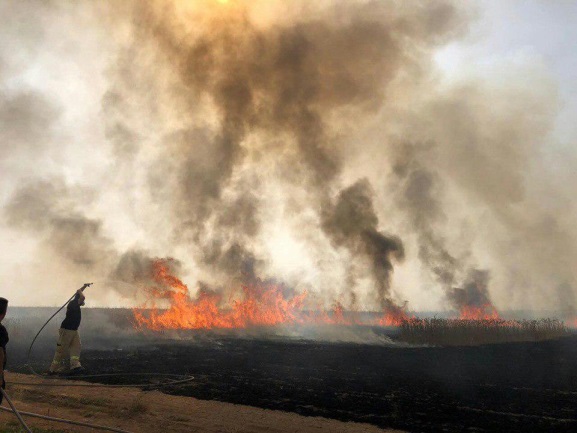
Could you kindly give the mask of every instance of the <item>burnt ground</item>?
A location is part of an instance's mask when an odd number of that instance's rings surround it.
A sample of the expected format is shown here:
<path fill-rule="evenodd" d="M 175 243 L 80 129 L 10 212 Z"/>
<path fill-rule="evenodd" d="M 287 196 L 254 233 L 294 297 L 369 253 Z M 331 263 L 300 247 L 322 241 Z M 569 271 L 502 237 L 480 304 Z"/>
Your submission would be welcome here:
<path fill-rule="evenodd" d="M 577 431 L 577 335 L 553 341 L 458 347 L 412 347 L 380 344 L 396 334 L 384 329 L 356 329 L 331 327 L 315 336 L 310 330 L 303 333 L 323 341 L 305 341 L 289 337 L 292 333 L 274 336 L 270 330 L 236 333 L 194 332 L 162 337 L 134 333 L 130 310 L 86 309 L 81 329 L 83 344 L 82 361 L 89 373 L 161 372 L 194 375 L 196 379 L 192 386 L 163 390 L 169 393 L 293 412 L 305 415 L 371 423 L 375 425 L 417 432 L 458 431 L 513 431 L 550 432 Z M 28 345 L 37 331 L 54 310 L 48 309 L 12 308 L 6 324 L 10 332 L 8 369 L 24 372 Z M 53 354 L 61 314 L 43 332 L 34 348 L 32 360 L 39 372 L 46 370 Z M 142 378 L 120 376 L 113 379 L 121 383 L 140 383 Z M 336 336 L 341 339 L 346 333 L 353 343 L 325 342 Z"/>
<path fill-rule="evenodd" d="M 504 432 L 509 431 L 554 432 L 577 431 L 577 336 L 537 343 L 515 343 L 470 347 L 398 347 L 344 343 L 327 343 L 284 339 L 246 338 L 215 336 L 195 341 L 159 341 L 137 346 L 126 345 L 115 350 L 91 350 L 87 341 L 81 358 L 89 373 L 124 372 L 156 372 L 192 374 L 197 378 L 192 386 L 165 390 L 171 394 L 191 396 L 201 399 L 216 400 L 348 421 L 356 421 L 411 431 L 435 432 L 439 431 Z M 34 357 L 46 367 L 51 357 L 51 350 L 44 350 L 41 345 Z M 17 371 L 23 355 L 17 349 L 11 359 Z M 114 382 L 129 383 L 136 378 L 118 377 Z"/>

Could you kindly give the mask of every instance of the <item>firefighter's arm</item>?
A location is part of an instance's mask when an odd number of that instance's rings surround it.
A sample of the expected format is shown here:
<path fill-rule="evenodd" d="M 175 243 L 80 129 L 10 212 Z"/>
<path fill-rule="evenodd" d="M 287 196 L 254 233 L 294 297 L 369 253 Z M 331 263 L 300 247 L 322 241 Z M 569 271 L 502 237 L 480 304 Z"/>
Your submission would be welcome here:
<path fill-rule="evenodd" d="M 5 357 L 4 352 L 0 347 L 0 385 L 4 377 L 4 368 L 3 370 L 4 363 L 4 359 Z"/>
<path fill-rule="evenodd" d="M 75 300 L 79 306 L 83 306 L 85 303 L 85 296 L 82 290 L 80 289 L 76 292 Z"/>

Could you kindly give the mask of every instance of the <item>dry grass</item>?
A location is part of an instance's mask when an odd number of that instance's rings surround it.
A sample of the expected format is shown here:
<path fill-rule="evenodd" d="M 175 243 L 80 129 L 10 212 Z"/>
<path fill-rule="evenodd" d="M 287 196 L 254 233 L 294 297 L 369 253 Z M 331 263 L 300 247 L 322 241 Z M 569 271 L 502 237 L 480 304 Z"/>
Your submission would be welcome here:
<path fill-rule="evenodd" d="M 167 395 L 156 391 L 144 391 L 134 388 L 110 388 L 103 392 L 96 391 L 92 388 L 74 387 L 69 388 L 51 387 L 34 387 L 14 384 L 14 382 L 46 383 L 44 379 L 22 374 L 10 373 L 8 379 L 8 391 L 17 407 L 22 410 L 85 422 L 92 422 L 135 432 L 144 433 L 172 432 L 177 433 L 204 432 L 237 433 L 271 432 L 332 433 L 385 433 L 380 428 L 366 424 L 345 422 L 317 417 L 307 417 L 292 413 L 268 410 L 214 401 L 203 401 L 187 397 Z M 89 429 L 32 418 L 26 420 L 35 433 L 89 432 Z M 0 433 L 16 433 L 20 431 L 13 414 L 0 412 Z M 66 380 L 56 379 L 57 383 L 64 384 Z M 75 407 L 80 403 L 84 403 L 83 407 Z M 31 402 L 32 393 L 37 394 Z"/>
<path fill-rule="evenodd" d="M 142 400 L 141 396 L 139 395 L 131 402 L 127 409 L 127 416 L 132 417 L 134 417 L 145 414 L 145 413 L 149 412 L 149 406 L 144 402 Z"/>
<path fill-rule="evenodd" d="M 4 426 L 0 426 L 0 433 L 20 433 L 24 431 L 19 423 L 11 421 Z M 66 433 L 62 430 L 50 429 L 45 429 L 41 428 L 31 427 L 32 433 Z"/>
<path fill-rule="evenodd" d="M 567 336 L 570 332 L 562 321 L 555 319 L 523 320 L 503 320 L 499 319 L 481 320 L 472 320 L 450 319 L 431 318 L 427 319 L 413 319 L 405 321 L 399 326 L 399 341 L 415 344 L 425 344 L 449 346 L 466 345 L 476 345 L 496 343 L 528 341 L 538 341 L 554 339 Z"/>

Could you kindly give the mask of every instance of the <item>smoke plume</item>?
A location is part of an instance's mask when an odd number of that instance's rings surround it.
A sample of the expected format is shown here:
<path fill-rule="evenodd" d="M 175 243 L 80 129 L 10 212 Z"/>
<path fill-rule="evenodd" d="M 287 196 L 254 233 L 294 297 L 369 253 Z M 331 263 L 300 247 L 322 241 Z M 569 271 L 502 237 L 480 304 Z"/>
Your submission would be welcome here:
<path fill-rule="evenodd" d="M 378 302 L 381 308 L 386 308 L 391 302 L 389 294 L 390 284 L 390 275 L 393 269 L 393 259 L 404 259 L 404 252 L 402 242 L 396 237 L 385 235 L 377 230 L 378 220 L 373 207 L 372 198 L 372 192 L 370 186 L 366 180 L 361 180 L 340 192 L 334 205 L 325 210 L 323 217 L 323 229 L 331 238 L 337 246 L 343 246 L 350 250 L 355 257 L 366 257 L 373 276 Z"/>
<path fill-rule="evenodd" d="M 3 242 L 18 244 L 0 272 L 7 284 L 38 286 L 42 273 L 54 286 L 86 279 L 106 280 L 113 291 L 99 297 L 104 305 L 130 299 L 151 281 L 151 267 L 156 257 L 175 257 L 173 270 L 191 286 L 223 290 L 247 283 L 274 279 L 295 290 L 307 290 L 328 303 L 341 302 L 354 309 L 395 309 L 405 298 L 415 302 L 441 294 L 432 307 L 494 305 L 503 308 L 540 305 L 545 298 L 552 309 L 575 297 L 577 248 L 571 185 L 577 180 L 570 168 L 575 156 L 549 161 L 543 156 L 553 140 L 558 104 L 555 85 L 545 69 L 530 62 L 447 79 L 435 61 L 439 50 L 466 37 L 477 11 L 458 2 L 296 1 L 227 1 L 141 1 L 62 4 L 25 1 L 0 6 L 1 15 L 18 18 L 21 26 L 6 25 L 0 45 L 0 166 L 7 175 L 1 190 Z M 43 302 L 53 299 L 47 290 Z"/>
<path fill-rule="evenodd" d="M 82 201 L 81 197 L 86 191 L 70 189 L 61 179 L 49 181 L 39 181 L 25 185 L 15 192 L 5 208 L 6 221 L 10 226 L 33 233 L 40 241 L 37 253 L 44 261 L 52 261 L 52 265 L 64 273 L 69 272 L 107 279 L 106 284 L 128 297 L 133 298 L 137 295 L 135 288 L 148 286 L 153 281 L 152 266 L 155 259 L 142 250 L 130 250 L 120 253 L 111 238 L 106 235 L 102 227 L 102 221 L 86 216 L 78 207 L 78 203 Z M 177 261 L 171 260 L 171 269 L 177 272 L 181 266 Z"/>
<path fill-rule="evenodd" d="M 442 224 L 447 218 L 443 211 L 442 201 L 443 197 L 442 183 L 438 174 L 430 170 L 422 161 L 422 155 L 432 151 L 432 145 L 403 143 L 398 157 L 399 159 L 392 170 L 396 177 L 395 184 L 398 191 L 399 208 L 408 215 L 418 243 L 418 256 L 422 264 L 431 272 L 438 284 L 442 287 L 451 306 L 462 313 L 469 307 L 475 308 L 481 311 L 485 308 L 494 309 L 488 290 L 489 271 L 476 269 L 468 262 L 472 252 L 466 250 L 457 258 L 449 252 L 441 228 Z"/>

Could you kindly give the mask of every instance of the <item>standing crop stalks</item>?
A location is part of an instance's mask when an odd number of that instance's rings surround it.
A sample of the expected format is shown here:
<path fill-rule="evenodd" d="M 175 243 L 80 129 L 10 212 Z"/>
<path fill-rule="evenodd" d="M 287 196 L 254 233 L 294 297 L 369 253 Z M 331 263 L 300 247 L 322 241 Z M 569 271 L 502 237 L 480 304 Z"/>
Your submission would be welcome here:
<path fill-rule="evenodd" d="M 472 345 L 507 342 L 538 341 L 560 338 L 568 335 L 569 331 L 562 321 L 555 319 L 523 320 L 508 320 L 496 319 L 474 320 L 432 318 L 422 319 L 414 319 L 403 321 L 399 326 L 400 331 L 399 340 L 414 344 L 451 345 Z"/>

